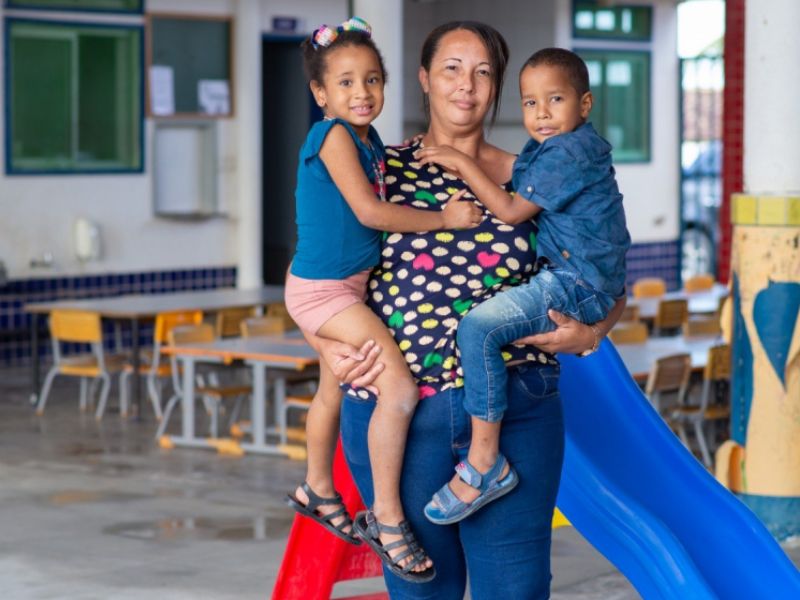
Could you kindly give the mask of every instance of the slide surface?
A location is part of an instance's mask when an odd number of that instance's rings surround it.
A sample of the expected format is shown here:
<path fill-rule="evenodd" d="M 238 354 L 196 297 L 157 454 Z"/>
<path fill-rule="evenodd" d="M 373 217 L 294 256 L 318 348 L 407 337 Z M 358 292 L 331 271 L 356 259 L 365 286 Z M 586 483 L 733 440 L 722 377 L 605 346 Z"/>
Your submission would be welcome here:
<path fill-rule="evenodd" d="M 559 355 L 562 364 L 561 387 L 565 415 L 566 449 L 558 506 L 574 526 L 627 577 L 645 599 L 689 599 L 796 600 L 800 598 L 800 573 L 757 517 L 722 485 L 687 451 L 654 410 L 630 376 L 612 344 L 605 340 L 596 354 L 584 359 Z"/>

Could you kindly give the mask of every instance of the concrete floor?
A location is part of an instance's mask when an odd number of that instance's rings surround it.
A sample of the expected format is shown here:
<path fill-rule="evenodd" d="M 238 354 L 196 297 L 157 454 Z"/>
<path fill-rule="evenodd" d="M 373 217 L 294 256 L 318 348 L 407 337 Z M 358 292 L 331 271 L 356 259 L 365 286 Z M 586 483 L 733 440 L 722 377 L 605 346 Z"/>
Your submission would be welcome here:
<path fill-rule="evenodd" d="M 162 600 L 267 598 L 272 590 L 293 515 L 281 498 L 303 477 L 304 463 L 271 457 L 228 458 L 202 450 L 161 450 L 151 441 L 156 425 L 148 410 L 143 421 L 122 421 L 112 408 L 101 423 L 78 411 L 78 386 L 68 379 L 56 386 L 43 418 L 36 417 L 28 402 L 29 384 L 25 369 L 0 369 L 0 597 L 14 599 L 126 600 L 159 596 Z M 571 527 L 556 530 L 553 545 L 553 598 L 557 600 L 627 600 L 639 597 L 624 577 Z M 335 598 L 383 589 L 380 578 L 336 585 Z"/>

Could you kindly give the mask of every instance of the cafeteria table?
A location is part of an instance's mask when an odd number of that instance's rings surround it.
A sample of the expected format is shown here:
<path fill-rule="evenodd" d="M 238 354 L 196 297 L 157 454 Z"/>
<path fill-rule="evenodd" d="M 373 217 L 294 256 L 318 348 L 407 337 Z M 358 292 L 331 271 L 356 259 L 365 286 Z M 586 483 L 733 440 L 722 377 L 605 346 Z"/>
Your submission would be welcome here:
<path fill-rule="evenodd" d="M 270 285 L 251 289 L 222 288 L 161 294 L 135 294 L 91 299 L 67 300 L 26 304 L 23 309 L 31 314 L 32 393 L 31 402 L 36 404 L 40 390 L 40 366 L 38 334 L 39 316 L 56 310 L 97 312 L 101 318 L 118 322 L 131 321 L 132 354 L 131 359 L 134 374 L 139 372 L 140 346 L 139 325 L 141 321 L 154 320 L 157 314 L 164 312 L 200 310 L 205 312 L 237 307 L 257 306 L 283 301 L 283 286 Z M 138 415 L 141 415 L 141 383 L 139 377 L 133 377 L 133 396 Z"/>

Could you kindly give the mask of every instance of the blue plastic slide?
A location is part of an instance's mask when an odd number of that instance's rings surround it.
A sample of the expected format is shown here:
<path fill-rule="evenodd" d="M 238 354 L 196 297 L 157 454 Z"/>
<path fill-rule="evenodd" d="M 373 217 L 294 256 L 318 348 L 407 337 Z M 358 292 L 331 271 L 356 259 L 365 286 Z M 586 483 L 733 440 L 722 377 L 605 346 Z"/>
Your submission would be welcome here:
<path fill-rule="evenodd" d="M 745 505 L 718 483 L 684 447 L 649 404 L 623 364 L 612 344 L 606 340 L 596 354 L 584 359 L 562 355 L 561 387 L 566 425 L 566 452 L 558 505 L 567 518 L 602 553 L 617 566 L 646 600 L 655 599 L 800 600 L 800 573 L 768 531 Z"/>

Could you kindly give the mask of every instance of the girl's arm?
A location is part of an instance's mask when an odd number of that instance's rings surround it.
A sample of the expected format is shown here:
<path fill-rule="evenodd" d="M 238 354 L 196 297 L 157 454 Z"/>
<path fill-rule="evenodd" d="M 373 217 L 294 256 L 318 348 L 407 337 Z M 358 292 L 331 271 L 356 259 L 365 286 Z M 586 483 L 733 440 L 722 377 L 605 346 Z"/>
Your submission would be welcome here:
<path fill-rule="evenodd" d="M 474 227 L 480 223 L 482 215 L 480 210 L 473 202 L 459 202 L 464 191 L 453 194 L 442 211 L 420 210 L 378 201 L 372 185 L 364 173 L 358 157 L 356 146 L 344 126 L 336 124 L 332 127 L 321 147 L 319 155 L 334 182 L 361 224 L 376 230 L 392 232 L 409 232 L 430 231 L 442 229 L 465 229 Z"/>
<path fill-rule="evenodd" d="M 416 152 L 415 156 L 421 164 L 435 163 L 456 174 L 466 181 L 472 191 L 489 210 L 502 221 L 509 224 L 518 224 L 530 219 L 540 211 L 541 207 L 517 194 L 509 194 L 490 179 L 471 157 L 449 146 L 435 146 L 422 148 Z"/>

